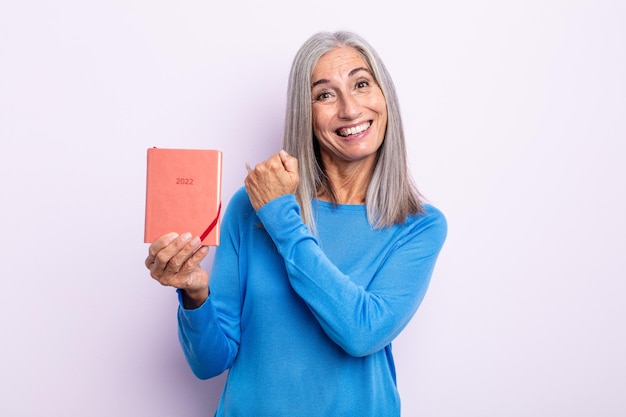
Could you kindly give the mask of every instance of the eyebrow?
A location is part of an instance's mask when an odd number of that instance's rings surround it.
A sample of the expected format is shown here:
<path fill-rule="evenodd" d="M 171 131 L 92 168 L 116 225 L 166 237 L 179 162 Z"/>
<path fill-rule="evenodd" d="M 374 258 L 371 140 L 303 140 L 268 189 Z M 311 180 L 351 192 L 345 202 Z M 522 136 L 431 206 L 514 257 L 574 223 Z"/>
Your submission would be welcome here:
<path fill-rule="evenodd" d="M 353 69 L 348 73 L 348 77 L 352 77 L 353 76 L 357 73 L 361 71 L 365 71 L 371 75 L 372 75 L 371 71 L 366 67 L 358 67 Z M 311 89 L 320 84 L 331 82 L 327 79 L 320 79 L 311 84 Z"/>

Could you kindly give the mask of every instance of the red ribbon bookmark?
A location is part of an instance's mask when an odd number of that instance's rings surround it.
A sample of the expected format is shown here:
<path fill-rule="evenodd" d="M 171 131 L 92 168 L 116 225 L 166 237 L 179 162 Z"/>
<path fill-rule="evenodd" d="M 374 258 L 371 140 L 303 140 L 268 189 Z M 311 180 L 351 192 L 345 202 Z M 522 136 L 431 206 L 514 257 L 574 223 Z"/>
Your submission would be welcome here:
<path fill-rule="evenodd" d="M 218 209 L 217 214 L 215 218 L 212 222 L 202 234 L 200 237 L 201 241 L 203 241 L 213 229 L 214 229 L 218 222 L 221 210 L 221 205 L 222 207 L 221 201 L 218 207 Z"/>

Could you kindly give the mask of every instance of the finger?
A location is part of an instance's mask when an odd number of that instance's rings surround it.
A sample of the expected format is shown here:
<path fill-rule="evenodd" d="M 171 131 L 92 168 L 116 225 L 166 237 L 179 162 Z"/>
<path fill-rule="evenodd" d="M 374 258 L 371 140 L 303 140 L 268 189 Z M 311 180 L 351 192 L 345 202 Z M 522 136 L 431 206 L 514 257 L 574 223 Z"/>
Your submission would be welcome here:
<path fill-rule="evenodd" d="M 296 173 L 297 175 L 298 169 L 298 159 L 290 155 L 285 151 L 281 150 L 279 153 L 280 158 L 284 168 L 287 172 L 292 173 Z"/>
<path fill-rule="evenodd" d="M 196 236 L 191 239 L 185 240 L 183 241 L 184 245 L 172 256 L 170 258 L 165 266 L 165 272 L 172 274 L 177 274 L 183 267 L 187 261 L 197 250 L 201 246 L 201 242 L 200 237 Z"/>
<path fill-rule="evenodd" d="M 169 266 L 162 274 L 155 277 L 156 280 L 163 285 L 168 286 L 172 286 L 176 288 L 188 288 L 194 285 L 203 285 L 201 280 L 199 282 L 197 278 L 207 274 L 205 273 L 200 266 L 200 262 L 204 259 L 209 252 L 209 246 L 201 246 L 196 250 L 185 260 L 180 268 L 175 272 L 168 271 Z"/>
<path fill-rule="evenodd" d="M 202 246 L 196 250 L 185 262 L 182 268 L 187 271 L 192 270 L 199 267 L 202 260 L 206 257 L 209 252 L 210 248 L 209 246 Z"/>
<path fill-rule="evenodd" d="M 166 246 L 162 247 L 159 251 L 154 254 L 154 258 L 151 269 L 154 273 L 158 273 L 166 268 L 171 259 L 179 253 L 191 239 L 191 233 L 187 232 L 177 237 Z"/>
<path fill-rule="evenodd" d="M 279 158 L 280 156 L 282 162 L 284 163 L 286 159 L 290 156 L 284 149 L 283 149 L 279 151 Z"/>
<path fill-rule="evenodd" d="M 171 232 L 160 237 L 151 244 L 149 248 L 149 253 L 145 261 L 145 265 L 149 270 L 154 263 L 157 253 L 172 242 L 172 241 L 178 237 L 178 234 L 174 232 Z"/>
<path fill-rule="evenodd" d="M 273 169 L 280 171 L 284 171 L 283 157 L 280 152 L 275 154 L 270 158 L 271 165 Z"/>
<path fill-rule="evenodd" d="M 256 165 L 254 171 L 259 174 L 266 175 L 270 173 L 274 173 L 278 171 L 282 171 L 284 170 L 282 162 L 278 154 L 274 154 L 264 161 Z"/>

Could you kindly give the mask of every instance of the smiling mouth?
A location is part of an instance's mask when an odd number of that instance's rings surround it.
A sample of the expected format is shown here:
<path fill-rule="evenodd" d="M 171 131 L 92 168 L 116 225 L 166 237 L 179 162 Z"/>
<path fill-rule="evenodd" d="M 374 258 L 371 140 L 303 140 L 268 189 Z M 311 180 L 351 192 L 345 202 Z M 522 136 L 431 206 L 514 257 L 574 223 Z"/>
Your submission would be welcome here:
<path fill-rule="evenodd" d="M 359 125 L 349 128 L 345 128 L 337 130 L 336 133 L 340 136 L 344 137 L 348 137 L 354 135 L 356 135 L 368 129 L 371 125 L 371 121 L 367 121 Z"/>

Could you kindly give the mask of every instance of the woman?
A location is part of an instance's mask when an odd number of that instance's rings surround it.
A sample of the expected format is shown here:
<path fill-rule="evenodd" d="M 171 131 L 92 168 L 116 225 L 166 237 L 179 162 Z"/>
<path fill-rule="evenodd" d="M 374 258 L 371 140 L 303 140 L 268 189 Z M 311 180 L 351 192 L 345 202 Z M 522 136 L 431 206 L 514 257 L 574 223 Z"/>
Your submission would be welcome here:
<path fill-rule="evenodd" d="M 386 69 L 374 50 L 361 38 L 351 32 L 318 33 L 306 41 L 295 58 L 290 75 L 283 150 L 249 171 L 244 187 L 233 196 L 222 223 L 222 239 L 214 258 L 209 288 L 208 274 L 198 266 L 209 250 L 187 233 L 165 235 L 151 245 L 146 264 L 159 283 L 179 289 L 179 338 L 189 364 L 198 378 L 208 378 L 230 370 L 217 412 L 217 416 L 400 416 L 400 407 L 390 343 L 409 322 L 425 294 L 439 252 L 445 240 L 447 227 L 443 214 L 431 205 L 422 203 L 408 173 L 404 137 L 395 90 Z"/>

